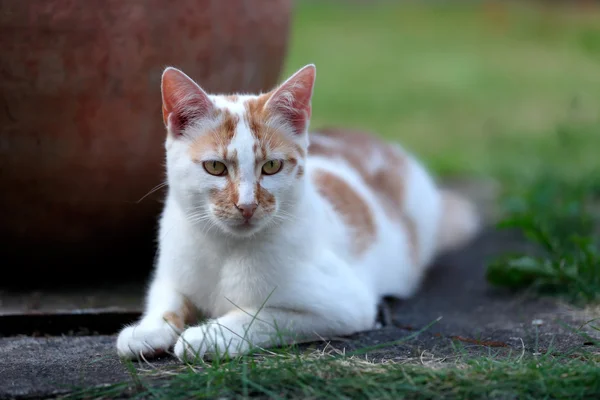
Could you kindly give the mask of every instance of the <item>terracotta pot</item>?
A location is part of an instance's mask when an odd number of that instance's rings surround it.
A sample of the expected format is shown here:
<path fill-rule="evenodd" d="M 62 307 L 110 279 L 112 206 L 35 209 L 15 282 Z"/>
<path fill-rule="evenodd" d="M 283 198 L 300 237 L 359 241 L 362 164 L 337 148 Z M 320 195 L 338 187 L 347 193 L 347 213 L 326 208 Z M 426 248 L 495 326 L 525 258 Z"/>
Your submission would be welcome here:
<path fill-rule="evenodd" d="M 179 66 L 209 91 L 221 92 L 266 90 L 276 84 L 286 51 L 292 0 L 126 0 L 0 0 L 0 200 L 0 238 L 3 250 L 2 264 L 30 279 L 40 275 L 61 279 L 100 266 L 99 274 L 135 269 L 150 270 L 157 214 L 160 210 L 159 194 L 137 201 L 163 180 L 164 136 L 160 99 L 160 77 L 164 66 Z M 0 287 L 7 282 L 2 277 Z"/>

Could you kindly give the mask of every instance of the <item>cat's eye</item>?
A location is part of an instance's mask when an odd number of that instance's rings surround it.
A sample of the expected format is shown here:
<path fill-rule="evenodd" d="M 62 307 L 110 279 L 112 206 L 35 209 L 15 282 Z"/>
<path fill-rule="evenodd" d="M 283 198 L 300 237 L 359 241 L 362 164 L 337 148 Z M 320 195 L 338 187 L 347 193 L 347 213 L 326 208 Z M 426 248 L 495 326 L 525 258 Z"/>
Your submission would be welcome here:
<path fill-rule="evenodd" d="M 262 169 L 262 173 L 266 175 L 272 175 L 277 173 L 282 169 L 283 163 L 281 160 L 271 160 L 264 163 Z"/>
<path fill-rule="evenodd" d="M 223 176 L 227 173 L 227 169 L 224 163 L 218 161 L 210 160 L 211 161 L 207 161 L 203 162 L 203 166 L 207 173 L 208 173 L 215 176 Z"/>

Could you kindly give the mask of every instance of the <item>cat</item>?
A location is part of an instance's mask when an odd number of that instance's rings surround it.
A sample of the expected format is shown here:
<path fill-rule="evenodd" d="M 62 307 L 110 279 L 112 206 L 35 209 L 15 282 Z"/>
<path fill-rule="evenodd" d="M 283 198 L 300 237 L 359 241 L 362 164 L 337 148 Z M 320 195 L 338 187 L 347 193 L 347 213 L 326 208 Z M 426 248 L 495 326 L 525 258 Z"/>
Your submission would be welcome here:
<path fill-rule="evenodd" d="M 406 298 L 415 294 L 433 257 L 447 250 L 460 248 L 477 234 L 481 222 L 475 207 L 466 197 L 440 189 L 422 164 L 398 145 L 387 143 L 367 133 L 331 129 L 308 133 L 316 67 L 312 64 L 303 67 L 271 92 L 254 95 L 209 95 L 182 71 L 171 67 L 164 69 L 161 82 L 163 119 L 166 126 L 166 165 L 168 192 L 160 222 L 157 264 L 148 291 L 143 317 L 134 325 L 125 327 L 117 338 L 117 352 L 122 358 L 149 357 L 172 351 L 182 361 L 238 356 L 257 349 L 351 334 L 375 328 L 378 304 L 383 296 Z M 209 319 L 196 326 L 198 312 Z"/>

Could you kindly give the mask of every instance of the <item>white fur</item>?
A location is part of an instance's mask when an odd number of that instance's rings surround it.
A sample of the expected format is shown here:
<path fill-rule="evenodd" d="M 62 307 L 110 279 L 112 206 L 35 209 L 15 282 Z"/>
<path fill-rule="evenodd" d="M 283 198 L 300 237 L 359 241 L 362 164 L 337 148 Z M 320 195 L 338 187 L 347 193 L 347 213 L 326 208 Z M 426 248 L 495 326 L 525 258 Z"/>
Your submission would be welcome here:
<path fill-rule="evenodd" d="M 212 216 L 208 196 L 209 188 L 223 188 L 223 179 L 209 175 L 198 165 L 191 161 L 187 152 L 190 140 L 169 138 L 166 145 L 169 191 L 160 223 L 160 251 L 154 276 L 148 292 L 144 316 L 135 327 L 126 327 L 118 336 L 117 347 L 120 356 L 132 358 L 141 354 L 148 355 L 174 347 L 175 354 L 181 359 L 241 354 L 254 348 L 349 334 L 374 328 L 378 301 L 385 295 L 408 297 L 416 291 L 427 267 L 437 252 L 442 205 L 442 198 L 431 177 L 413 157 L 407 155 L 405 212 L 416 223 L 419 254 L 419 265 L 414 265 L 409 256 L 406 228 L 389 219 L 367 185 L 349 164 L 320 157 L 307 157 L 305 178 L 299 181 L 285 174 L 264 177 L 261 184 L 277 198 L 277 209 L 273 216 L 264 216 L 255 231 L 248 235 L 235 235 L 235 229 Z M 362 256 L 354 257 L 348 228 L 326 200 L 320 196 L 310 178 L 316 169 L 326 170 L 342 178 L 371 205 L 376 225 L 376 241 Z M 241 97 L 238 104 L 212 96 L 213 103 L 240 115 L 240 122 L 230 147 L 238 152 L 240 173 L 240 196 L 250 203 L 253 199 L 256 175 L 252 149 L 254 139 L 242 116 L 243 108 L 239 105 L 248 97 Z M 180 333 L 163 319 L 165 313 L 179 311 L 185 298 L 190 299 L 209 320 Z M 298 137 L 300 143 L 306 143 L 306 137 Z"/>

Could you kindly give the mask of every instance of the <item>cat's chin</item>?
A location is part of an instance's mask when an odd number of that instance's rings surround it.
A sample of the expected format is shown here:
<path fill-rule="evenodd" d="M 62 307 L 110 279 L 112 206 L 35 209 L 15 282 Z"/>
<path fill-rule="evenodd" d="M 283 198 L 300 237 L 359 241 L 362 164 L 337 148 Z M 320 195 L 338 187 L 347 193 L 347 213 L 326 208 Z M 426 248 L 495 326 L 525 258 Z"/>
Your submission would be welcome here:
<path fill-rule="evenodd" d="M 221 223 L 219 224 L 222 230 L 227 234 L 233 236 L 242 238 L 249 237 L 253 236 L 264 228 L 265 224 L 263 224 L 261 220 L 260 222 L 254 221 L 247 222 L 235 222 L 233 223 L 229 222 Z"/>

